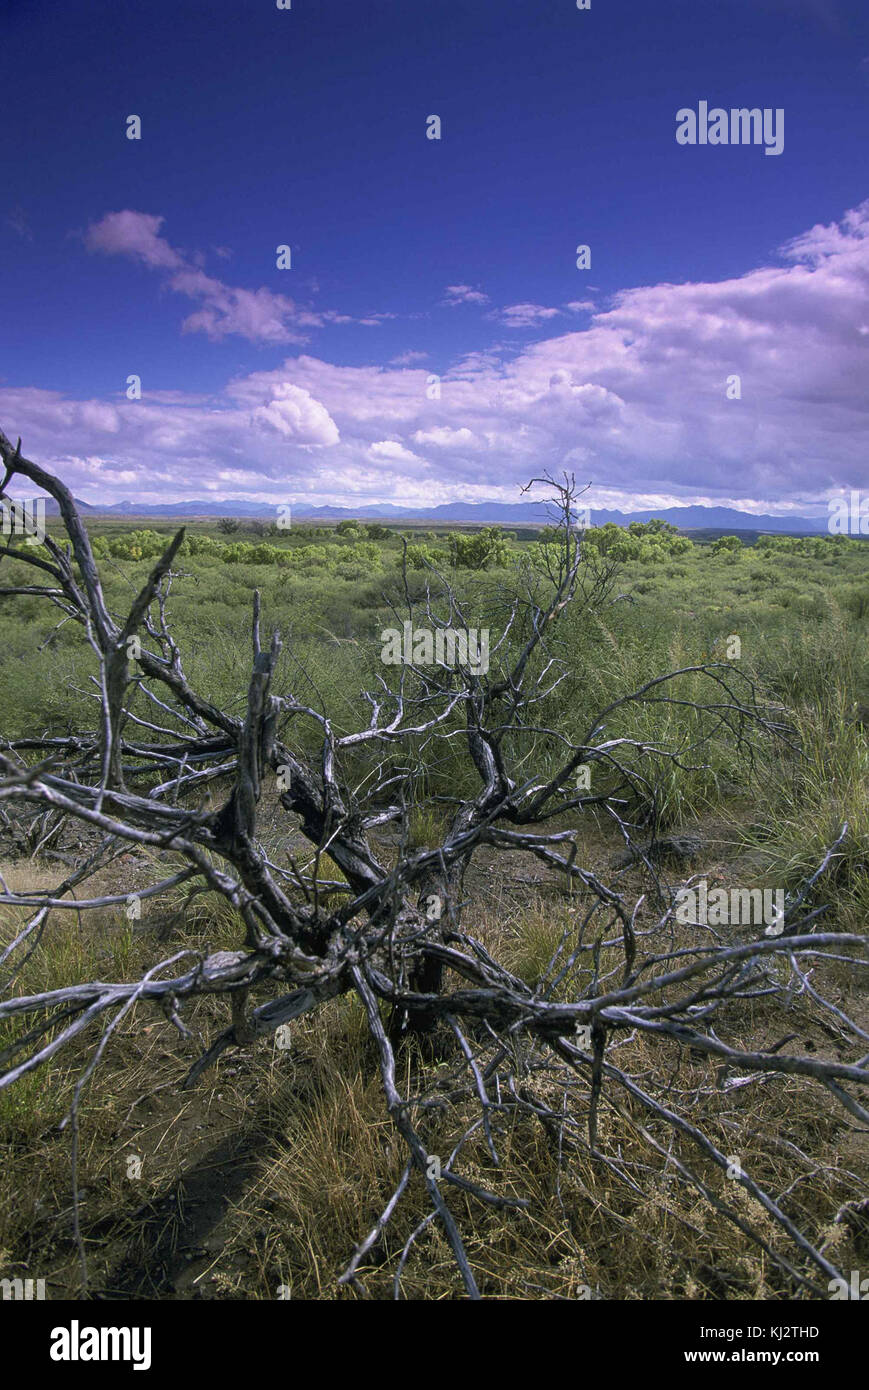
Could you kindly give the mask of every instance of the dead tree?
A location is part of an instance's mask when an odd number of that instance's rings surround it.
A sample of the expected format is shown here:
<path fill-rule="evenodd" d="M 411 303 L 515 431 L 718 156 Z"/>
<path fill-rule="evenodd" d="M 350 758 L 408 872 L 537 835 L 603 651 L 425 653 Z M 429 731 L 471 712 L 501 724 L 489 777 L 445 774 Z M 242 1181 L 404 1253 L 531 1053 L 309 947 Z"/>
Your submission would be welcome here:
<path fill-rule="evenodd" d="M 553 483 L 560 526 L 542 572 L 519 572 L 486 670 L 400 667 L 363 694 L 368 722 L 350 732 L 336 730 L 326 708 L 273 690 L 282 645 L 277 632 L 262 640 L 259 594 L 254 597 L 246 712 L 229 715 L 192 687 L 169 625 L 167 599 L 183 529 L 173 539 L 125 614 L 110 612 L 88 536 L 68 488 L 0 435 L 4 500 L 13 478 L 25 478 L 56 499 L 69 543 L 28 547 L 8 538 L 0 559 L 30 565 L 36 582 L 0 587 L 0 595 L 40 595 L 79 627 L 96 660 L 99 717 L 93 729 L 0 741 L 0 807 L 19 818 L 37 847 L 68 821 L 83 822 L 101 835 L 100 853 L 68 872 L 53 890 L 15 895 L 0 880 L 0 902 L 28 909 L 27 922 L 0 955 L 0 1020 L 17 1031 L 0 1056 L 0 1088 L 41 1066 L 86 1030 L 103 1029 L 86 1075 L 96 1066 L 117 1025 L 137 1002 L 153 1003 L 185 1033 L 184 1006 L 205 992 L 230 995 L 234 1021 L 191 1066 L 190 1085 L 227 1049 L 259 1039 L 337 995 L 355 993 L 363 1005 L 379 1058 L 385 1106 L 408 1151 L 402 1179 L 373 1230 L 361 1241 L 340 1281 L 362 1288 L 358 1272 L 396 1210 L 414 1167 L 421 1174 L 470 1298 L 480 1294 L 448 1196 L 451 1188 L 500 1207 L 524 1202 L 489 1191 L 460 1173 L 462 1147 L 481 1126 L 494 1164 L 500 1126 L 520 1114 L 556 1133 L 565 1161 L 582 1150 L 611 1173 L 619 1161 L 598 1146 L 600 1106 L 624 1103 L 726 1171 L 728 1158 L 665 1092 L 616 1064 L 611 1045 L 618 1037 L 648 1035 L 667 1053 L 689 1049 L 723 1069 L 809 1078 L 863 1125 L 869 1116 L 858 1097 L 869 1080 L 864 1032 L 836 1009 L 853 1060 L 746 1051 L 718 1037 L 728 1004 L 762 995 L 783 1001 L 789 989 L 806 987 L 806 958 L 845 957 L 865 969 L 865 942 L 850 934 L 823 931 L 811 892 L 837 853 L 833 845 L 812 879 L 790 898 L 780 934 L 725 941 L 702 929 L 688 948 L 674 946 L 672 890 L 658 876 L 656 856 L 638 845 L 631 805 L 644 803 L 643 839 L 656 838 L 654 766 L 664 759 L 696 764 L 711 737 L 725 731 L 750 755 L 753 740 L 787 736 L 748 678 L 722 662 L 668 672 L 611 701 L 576 741 L 547 724 L 547 702 L 568 671 L 556 636 L 565 611 L 612 601 L 612 571 L 582 553 L 572 478 Z M 76 981 L 34 997 L 16 993 L 17 966 L 66 912 L 125 903 L 125 894 L 81 897 L 83 884 L 132 843 L 172 852 L 178 869 L 141 893 L 155 899 L 182 884 L 225 897 L 246 925 L 245 949 L 206 956 L 187 949 L 159 961 L 135 984 Z M 463 918 L 467 866 L 482 847 L 526 853 L 560 873 L 576 892 L 577 910 L 541 981 L 520 980 L 486 950 Z M 399 1089 L 395 1057 L 405 1035 L 435 1031 L 454 1042 L 457 1085 L 476 1101 L 477 1117 L 435 1179 L 411 1098 Z M 781 1249 L 672 1152 L 674 1167 L 778 1264 L 794 1288 L 822 1297 L 839 1271 L 748 1172 L 738 1179 L 778 1227 Z M 477 791 L 452 800 L 439 843 L 409 848 L 408 789 L 428 756 L 461 740 Z M 608 818 L 651 875 L 653 901 L 631 903 L 579 861 L 574 830 L 554 828 L 566 816 Z M 607 731 L 619 711 L 654 703 L 688 706 L 693 733 L 687 745 L 666 749 Z M 299 829 L 314 850 L 313 870 L 276 867 L 258 835 L 258 805 L 270 779 L 291 827 Z M 424 620 L 429 629 L 474 626 L 454 588 L 432 570 L 422 597 L 413 597 L 406 569 L 400 621 Z M 527 770 L 529 739 L 542 739 L 556 752 L 544 772 Z M 557 1076 L 562 1102 L 544 1101 L 527 1082 L 540 1072 Z M 325 897 L 320 862 L 327 852 L 346 880 Z M 219 809 L 196 808 L 197 796 L 210 783 L 225 789 Z M 389 824 L 398 834 L 394 853 L 376 849 L 377 831 Z M 702 677 L 709 698 L 687 698 L 680 681 Z M 362 789 L 347 771 L 359 756 L 370 760 Z M 590 768 L 603 790 L 578 789 L 579 769 Z"/>

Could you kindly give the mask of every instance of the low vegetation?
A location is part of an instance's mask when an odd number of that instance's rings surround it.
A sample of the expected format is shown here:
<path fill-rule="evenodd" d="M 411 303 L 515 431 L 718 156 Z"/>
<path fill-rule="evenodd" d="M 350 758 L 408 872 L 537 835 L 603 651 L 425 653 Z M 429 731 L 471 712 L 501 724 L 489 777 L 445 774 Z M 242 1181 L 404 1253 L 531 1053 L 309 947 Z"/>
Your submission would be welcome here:
<path fill-rule="evenodd" d="M 387 937 L 408 962 L 391 1001 L 381 960 L 317 1006 L 248 1039 L 229 1004 L 235 981 L 149 1002 L 135 990 L 157 963 L 176 959 L 259 958 L 246 893 L 227 893 L 216 873 L 247 875 L 236 844 L 213 828 L 236 777 L 223 752 L 204 781 L 171 759 L 157 775 L 165 711 L 133 700 L 153 672 L 138 665 L 125 698 L 125 780 L 136 796 L 190 812 L 195 844 L 188 853 L 176 835 L 112 837 L 99 816 L 58 815 L 48 793 L 77 779 L 99 791 L 100 658 L 71 615 L 52 611 L 13 538 L 2 560 L 4 781 L 0 825 L 0 1048 L 0 1273 L 47 1277 L 52 1298 L 89 1288 L 108 1297 L 452 1297 L 728 1299 L 827 1297 L 828 1273 L 864 1266 L 869 1247 L 866 1123 L 859 1083 L 867 1049 L 865 934 L 869 899 L 869 546 L 845 538 L 725 537 L 701 546 L 661 524 L 583 531 L 580 559 L 566 530 L 417 533 L 344 523 L 251 538 L 213 524 L 191 526 L 153 594 L 142 645 L 166 656 L 169 630 L 190 689 L 228 720 L 251 721 L 251 604 L 282 637 L 283 653 L 259 662 L 282 722 L 276 777 L 264 773 L 256 811 L 256 850 L 297 907 L 296 948 L 317 959 L 320 925 L 363 931 L 370 894 L 391 883 Z M 406 736 L 354 743 L 386 678 L 380 632 L 407 619 L 488 627 L 496 654 L 487 681 L 405 672 Z M 672 892 L 702 878 L 710 889 L 775 885 L 788 893 L 788 926 L 781 939 L 675 921 Z M 95 522 L 88 528 L 108 613 L 126 615 L 171 540 L 171 530 Z M 336 743 L 343 809 L 312 841 L 300 770 L 323 767 L 325 720 Z M 61 995 L 95 980 L 131 987 L 124 1006 L 70 1035 Z M 509 787 L 480 804 L 480 770 L 467 748 L 469 708 L 510 770 Z M 629 983 L 692 961 L 709 963 L 696 999 L 662 983 L 630 1011 Z M 248 1019 L 265 1018 L 275 988 L 266 972 L 252 977 Z M 60 877 L 95 906 L 81 912 L 49 908 Z M 178 739 L 194 714 L 176 687 L 164 694 Z M 474 844 L 457 879 L 457 815 L 478 806 L 463 832 Z M 365 817 L 374 877 L 362 872 L 353 816 Z M 23 1056 L 57 1040 L 66 1043 L 5 1085 Z M 147 891 L 190 869 L 192 852 L 208 861 L 205 877 Z M 106 783 L 108 801 L 131 827 L 149 825 Z M 519 1022 L 517 997 L 565 1024 Z M 487 1013 L 469 1003 L 472 981 L 493 995 Z M 515 694 L 482 708 L 507 671 Z M 536 623 L 547 633 L 517 676 Z M 443 973 L 413 974 L 436 957 Z M 435 956 L 416 958 L 420 934 Z M 612 994 L 616 1013 L 593 1012 Z"/>

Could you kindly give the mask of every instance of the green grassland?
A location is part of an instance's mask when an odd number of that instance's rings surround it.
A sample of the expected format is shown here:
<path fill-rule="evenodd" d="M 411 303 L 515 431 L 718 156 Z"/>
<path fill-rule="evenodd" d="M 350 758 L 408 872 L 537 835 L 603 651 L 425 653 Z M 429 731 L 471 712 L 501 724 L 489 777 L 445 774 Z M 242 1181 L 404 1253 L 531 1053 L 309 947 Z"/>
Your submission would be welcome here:
<path fill-rule="evenodd" d="M 722 731 L 702 759 L 658 765 L 661 825 L 700 830 L 705 847 L 701 870 L 743 883 L 751 871 L 787 889 L 813 870 L 845 821 L 851 826 L 826 897 L 829 926 L 865 933 L 869 902 L 869 545 L 857 540 L 760 538 L 750 547 L 718 536 L 699 543 L 655 527 L 585 536 L 594 564 L 617 561 L 613 584 L 599 609 L 569 609 L 552 647 L 567 672 L 540 712 L 540 725 L 580 739 L 600 710 L 665 671 L 729 660 L 756 685 L 794 734 L 790 746 L 760 739 L 749 764 Z M 334 1298 L 336 1273 L 385 1200 L 400 1171 L 358 1005 L 347 999 L 298 1024 L 289 1054 L 266 1046 L 223 1059 L 203 1092 L 178 1108 L 174 1089 L 190 1059 L 169 1023 L 131 1014 L 84 1109 L 80 1180 L 88 1191 L 84 1238 L 109 1296 L 273 1298 L 279 1285 L 296 1297 Z M 284 645 L 274 689 L 326 710 L 341 733 L 365 719 L 358 693 L 382 677 L 381 632 L 406 617 L 407 594 L 421 600 L 439 568 L 451 580 L 469 625 L 490 628 L 492 646 L 508 624 L 512 601 L 541 579 L 551 544 L 547 533 L 307 526 L 261 535 L 244 526 L 228 535 L 212 522 L 193 522 L 175 564 L 167 610 L 189 682 L 211 701 L 235 712 L 244 707 L 250 670 L 252 594 L 261 593 L 264 629 L 279 628 Z M 532 1216 L 517 1224 L 496 1210 L 477 1222 L 470 1250 L 489 1296 L 574 1297 L 581 1283 L 611 1298 L 785 1297 L 773 1268 L 717 1214 L 662 1179 L 649 1180 L 642 1204 L 586 1164 L 559 1184 L 545 1136 L 518 1131 L 507 1142 L 515 1190 L 532 1201 Z M 866 1189 L 866 1146 L 810 1101 L 804 1085 L 782 1081 L 742 1093 L 716 1122 L 723 1152 L 745 1152 L 772 1188 L 794 1190 L 795 1216 L 850 1269 L 866 1253 L 866 1230 L 830 1227 L 830 1208 Z M 77 1258 L 68 1223 L 68 1141 L 57 1131 L 75 1076 L 73 1056 L 0 1094 L 0 1268 L 49 1273 L 55 1298 L 76 1287 Z M 69 732 L 95 726 L 94 660 L 78 629 L 41 598 L 0 596 L 0 736 Z M 545 965 L 565 921 L 565 897 L 545 878 L 518 882 L 484 856 L 468 887 L 475 930 L 511 967 L 531 977 Z M 45 938 L 16 987 L 36 992 L 72 978 L 133 978 L 154 955 L 147 919 L 135 931 L 121 913 L 104 910 L 90 933 L 77 924 Z M 166 523 L 88 522 L 110 608 L 125 610 L 176 528 Z M 473 770 L 447 740 L 423 767 L 412 833 L 430 843 L 449 799 L 474 788 Z M 628 704 L 607 720 L 607 734 L 669 745 L 691 738 L 691 714 L 679 707 Z M 403 1288 L 410 1297 L 448 1298 L 458 1291 L 445 1242 L 434 1225 L 409 1260 Z M 205 894 L 183 922 L 184 945 L 238 946 L 239 925 Z M 605 876 L 620 841 L 609 825 L 574 819 L 584 860 Z M 654 1157 L 626 1115 L 611 1115 L 608 1137 L 639 1174 Z M 529 733 L 519 763 L 540 775 L 560 757 L 550 735 Z M 51 882 L 51 865 L 21 860 L 0 866 L 16 889 Z M 846 973 L 829 966 L 840 1006 L 868 1027 L 865 1002 Z M 765 1040 L 769 1021 L 760 1002 L 735 1020 L 743 1042 Z M 827 1047 L 823 1022 L 806 1000 L 795 1005 L 794 1028 Z M 203 999 L 190 1017 L 203 1036 L 225 1024 L 218 1001 Z M 365 1280 L 374 1297 L 391 1297 L 390 1248 Z M 3 585 L 36 583 L 27 566 L 6 557 Z M 395 1238 L 400 1244 L 427 1209 L 422 1190 Z M 706 1071 L 688 1060 L 679 1078 L 687 1093 Z M 128 1180 L 129 1154 L 146 1155 L 143 1180 Z M 622 877 L 620 891 L 644 891 L 641 870 Z M 785 1150 L 794 1137 L 809 1164 L 805 1171 Z M 689 672 L 679 690 L 698 695 L 702 676 Z M 180 926 L 164 914 L 152 929 L 177 934 Z M 0 909 L 0 927 L 7 940 L 16 919 Z M 273 834 L 276 808 L 264 807 L 265 835 Z M 485 1172 L 483 1150 L 471 1151 L 472 1171 Z M 408 1053 L 403 1066 L 435 1065 Z M 352 779 L 367 775 L 362 753 Z"/>

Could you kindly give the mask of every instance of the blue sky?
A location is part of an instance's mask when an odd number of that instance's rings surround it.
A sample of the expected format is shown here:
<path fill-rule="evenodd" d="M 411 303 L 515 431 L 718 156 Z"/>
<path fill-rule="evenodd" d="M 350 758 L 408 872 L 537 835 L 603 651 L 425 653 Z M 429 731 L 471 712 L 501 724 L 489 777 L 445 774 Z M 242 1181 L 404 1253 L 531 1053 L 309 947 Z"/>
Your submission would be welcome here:
<path fill-rule="evenodd" d="M 1 1 L 0 36 L 4 58 L 0 215 L 0 425 L 89 501 L 161 501 L 207 495 L 350 503 L 517 499 L 519 485 L 543 469 L 576 471 L 599 505 L 644 506 L 708 500 L 764 510 L 822 511 L 832 490 L 866 486 L 869 343 L 869 7 L 860 0 L 595 0 L 582 12 L 572 0 L 296 0 L 283 12 L 271 0 Z M 677 110 L 710 106 L 784 110 L 784 147 L 677 144 Z M 292 270 L 276 268 L 276 247 L 291 246 Z M 141 116 L 142 139 L 126 139 L 128 115 Z M 427 116 L 441 117 L 441 140 L 426 139 Z M 577 245 L 591 246 L 591 268 L 576 268 Z M 141 377 L 142 400 L 127 400 L 126 380 Z"/>

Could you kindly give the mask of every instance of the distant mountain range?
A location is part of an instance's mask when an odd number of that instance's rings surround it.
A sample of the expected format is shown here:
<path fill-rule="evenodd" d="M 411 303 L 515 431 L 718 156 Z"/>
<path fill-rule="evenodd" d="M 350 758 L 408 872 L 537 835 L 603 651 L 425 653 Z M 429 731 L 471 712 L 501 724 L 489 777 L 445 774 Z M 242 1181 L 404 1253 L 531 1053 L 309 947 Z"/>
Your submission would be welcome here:
<path fill-rule="evenodd" d="M 425 508 L 398 507 L 390 503 L 353 508 L 304 504 L 292 505 L 292 515 L 296 519 L 334 521 L 350 519 L 436 523 L 499 524 L 509 527 L 550 525 L 555 517 L 550 505 L 533 502 L 504 503 L 492 502 L 468 503 L 456 502 Z M 660 518 L 685 530 L 711 529 L 731 532 L 741 530 L 804 534 L 827 534 L 827 517 L 813 518 L 750 513 L 731 508 L 694 505 L 625 513 L 619 510 L 591 509 L 592 524 L 598 526 L 611 522 L 620 526 Z M 144 504 L 126 501 L 103 507 L 77 501 L 83 515 L 107 518 L 204 518 L 229 516 L 243 518 L 275 518 L 277 508 L 261 502 L 233 499 L 220 500 L 194 500 L 163 504 Z M 58 515 L 58 505 L 51 499 L 47 500 L 46 515 Z"/>

